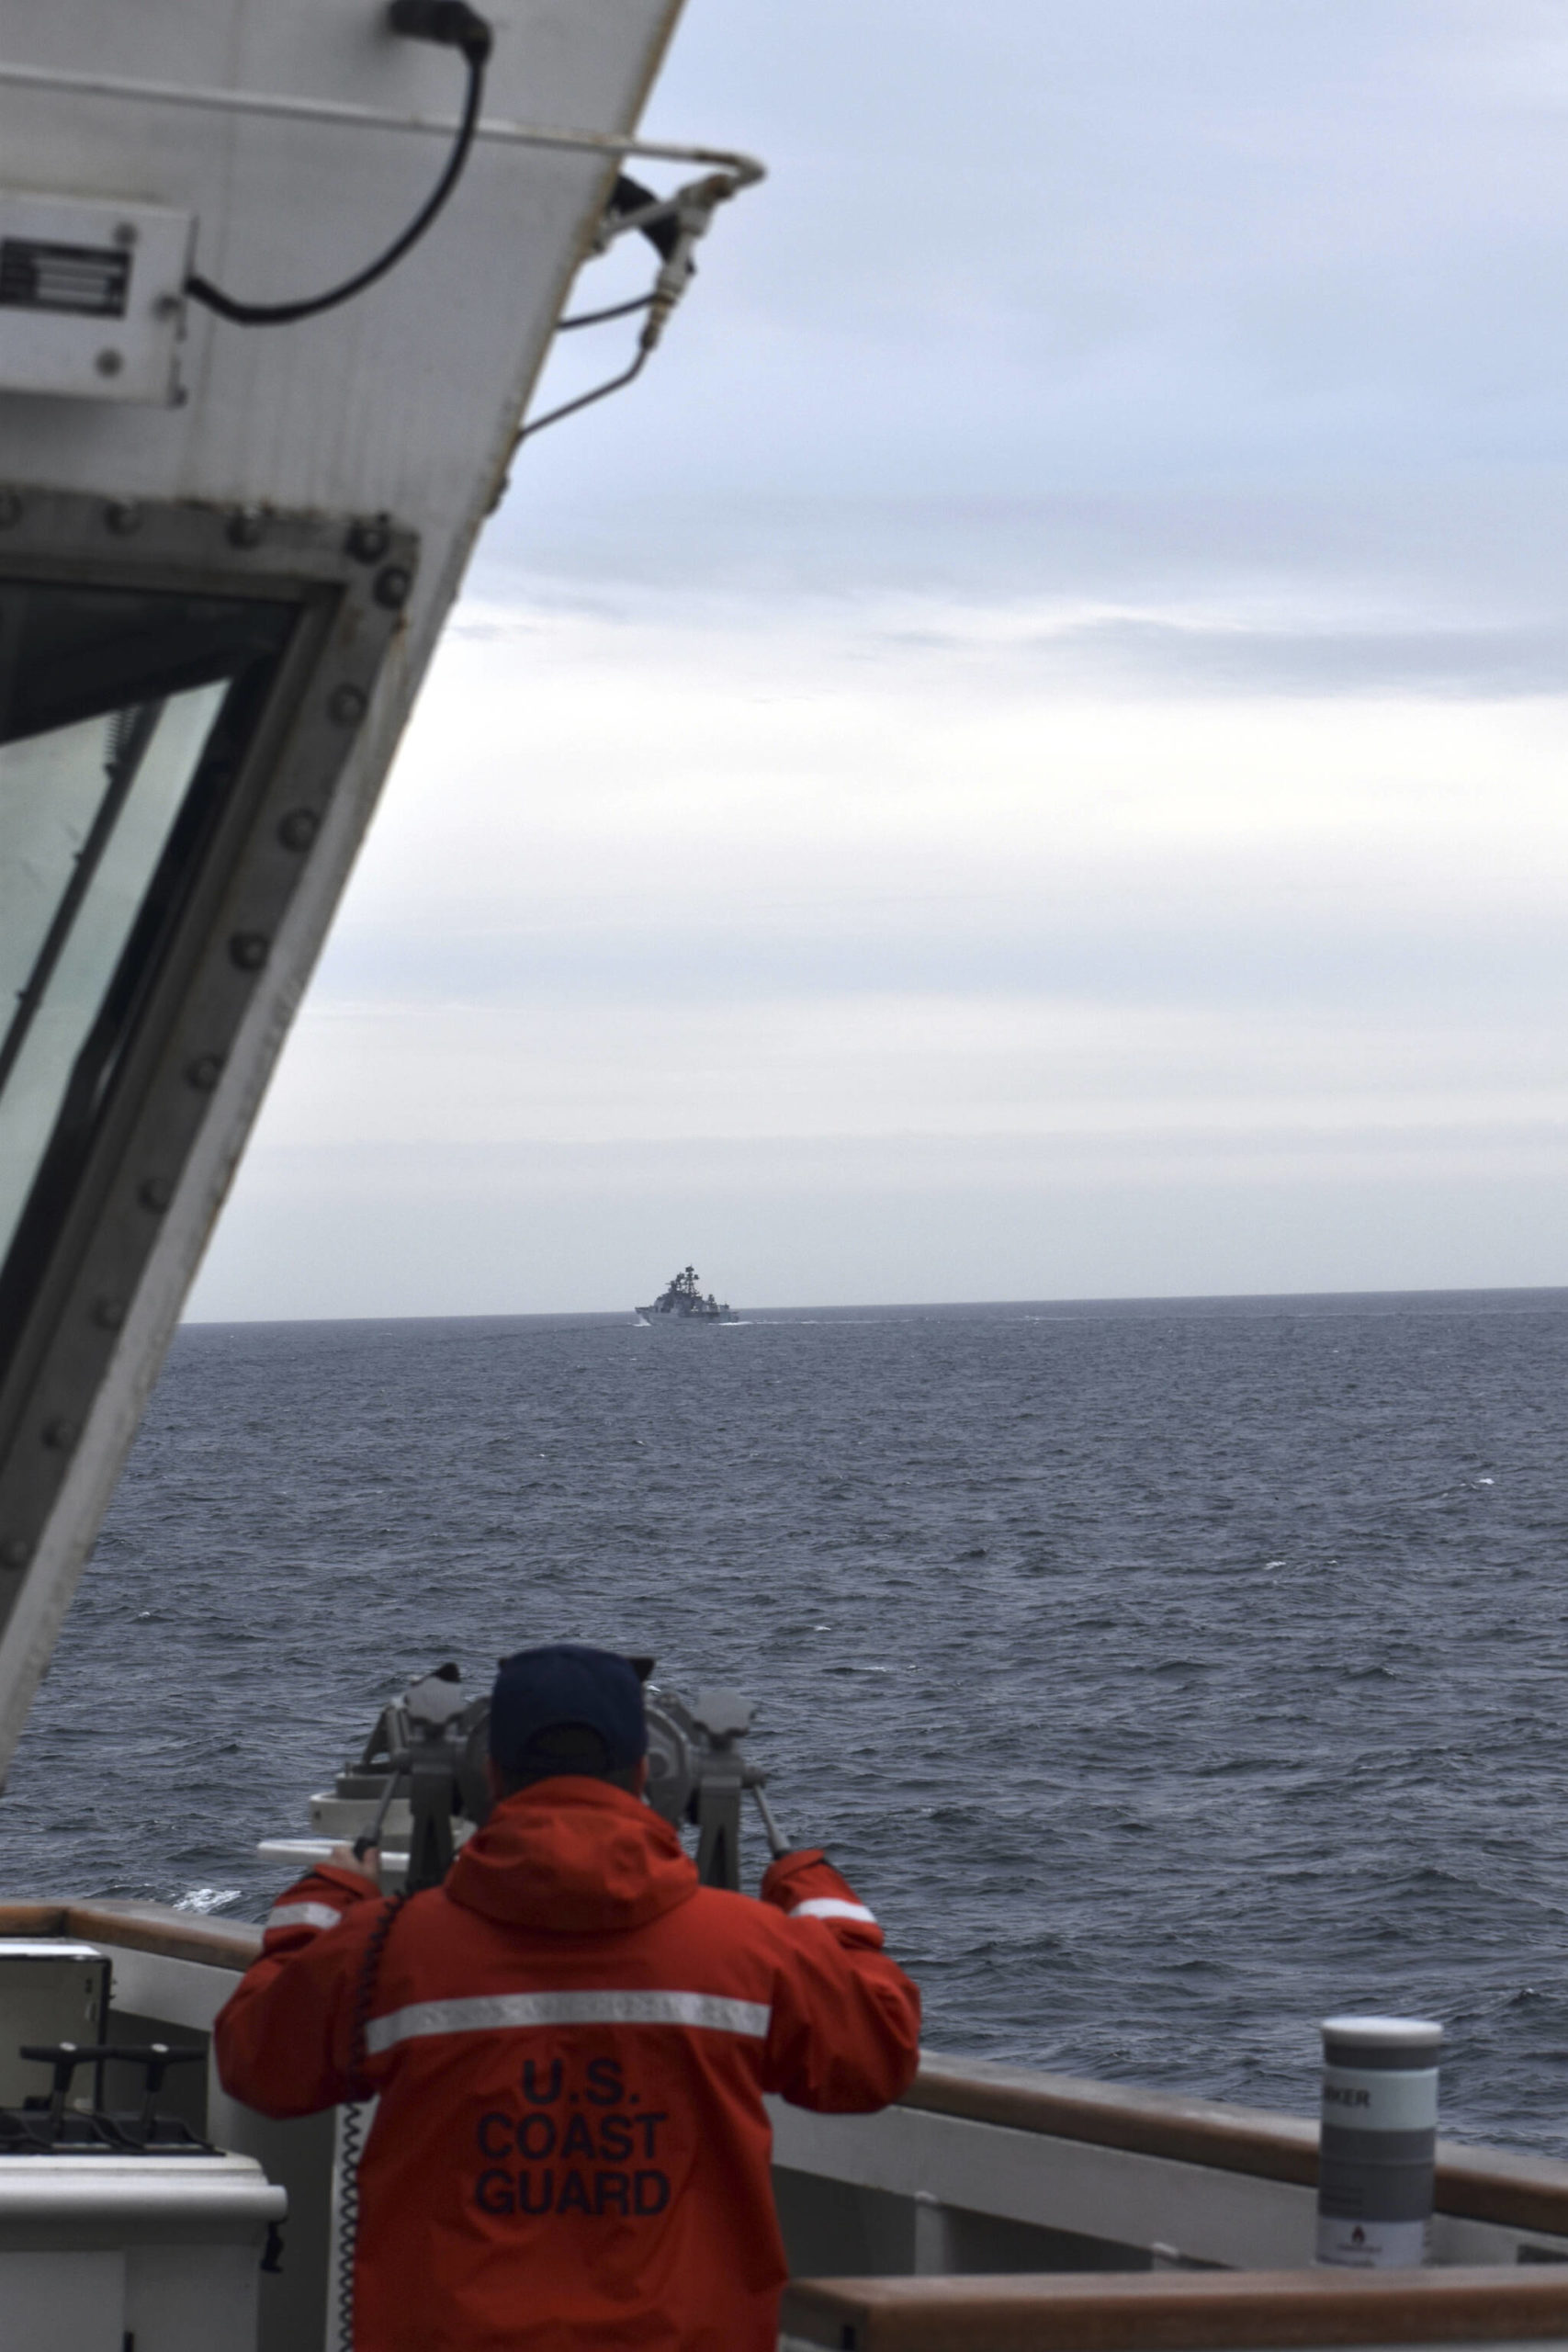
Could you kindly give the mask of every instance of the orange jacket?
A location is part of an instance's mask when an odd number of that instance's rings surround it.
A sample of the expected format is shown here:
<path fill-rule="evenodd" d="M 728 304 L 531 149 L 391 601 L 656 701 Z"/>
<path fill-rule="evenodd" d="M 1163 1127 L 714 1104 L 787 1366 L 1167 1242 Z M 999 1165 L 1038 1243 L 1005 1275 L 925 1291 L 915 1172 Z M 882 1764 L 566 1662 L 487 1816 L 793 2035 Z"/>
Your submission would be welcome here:
<path fill-rule="evenodd" d="M 873 1917 L 818 1851 L 788 1855 L 767 1872 L 761 1902 L 702 1886 L 673 1830 L 638 1799 L 602 1781 L 559 1777 L 505 1799 L 460 1853 L 444 1885 L 408 1901 L 387 1933 L 367 2015 L 364 2078 L 380 2099 L 363 2160 L 355 2284 L 358 2352 L 773 2352 L 785 2263 L 771 2191 L 766 2092 L 822 2111 L 869 2111 L 899 2097 L 918 2064 L 919 1994 L 888 1957 Z M 361 1880 L 327 1865 L 288 1891 L 270 1917 L 263 1951 L 216 2022 L 217 2062 L 226 2089 L 264 2114 L 296 2117 L 343 2101 L 349 2093 L 355 2011 L 371 1938 L 389 1908 Z"/>

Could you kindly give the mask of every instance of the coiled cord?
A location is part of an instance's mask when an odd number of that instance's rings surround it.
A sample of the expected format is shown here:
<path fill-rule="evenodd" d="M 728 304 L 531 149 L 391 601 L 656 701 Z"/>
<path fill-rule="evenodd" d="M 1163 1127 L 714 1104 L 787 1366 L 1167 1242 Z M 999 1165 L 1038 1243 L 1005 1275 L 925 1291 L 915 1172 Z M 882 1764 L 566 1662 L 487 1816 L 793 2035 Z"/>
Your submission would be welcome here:
<path fill-rule="evenodd" d="M 352 2021 L 347 2091 L 340 2131 L 337 2299 L 339 2352 L 355 2352 L 355 2271 L 359 2211 L 358 2171 L 363 2138 L 363 2108 L 373 2093 L 364 2075 L 368 2026 L 378 1975 L 393 1923 L 409 1896 L 407 1888 L 389 1900 L 369 1938 L 355 1992 Z"/>
<path fill-rule="evenodd" d="M 355 2267 L 358 2221 L 358 2194 L 357 2169 L 361 2153 L 362 2123 L 360 2108 L 353 2103 L 344 2105 L 340 2130 L 340 2172 L 337 2248 L 338 2266 L 336 2282 L 339 2352 L 354 2352 L 355 2317 Z"/>

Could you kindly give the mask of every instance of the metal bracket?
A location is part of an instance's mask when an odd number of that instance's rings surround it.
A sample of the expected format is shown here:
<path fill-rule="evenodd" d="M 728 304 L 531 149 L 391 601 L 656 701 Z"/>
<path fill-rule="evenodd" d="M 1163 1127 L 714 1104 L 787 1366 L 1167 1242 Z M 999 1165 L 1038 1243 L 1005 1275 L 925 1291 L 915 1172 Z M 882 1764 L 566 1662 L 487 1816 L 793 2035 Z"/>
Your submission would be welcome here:
<path fill-rule="evenodd" d="M 355 104 L 210 86 L 152 82 L 0 62 L 0 85 L 125 101 L 141 107 L 161 107 L 314 122 L 326 126 L 420 133 L 450 141 L 457 126 L 451 119 L 389 114 Z M 644 140 L 634 135 L 522 124 L 503 119 L 483 118 L 475 129 L 479 142 L 716 166 L 733 176 L 739 188 L 756 184 L 765 176 L 765 165 L 744 152 Z"/>

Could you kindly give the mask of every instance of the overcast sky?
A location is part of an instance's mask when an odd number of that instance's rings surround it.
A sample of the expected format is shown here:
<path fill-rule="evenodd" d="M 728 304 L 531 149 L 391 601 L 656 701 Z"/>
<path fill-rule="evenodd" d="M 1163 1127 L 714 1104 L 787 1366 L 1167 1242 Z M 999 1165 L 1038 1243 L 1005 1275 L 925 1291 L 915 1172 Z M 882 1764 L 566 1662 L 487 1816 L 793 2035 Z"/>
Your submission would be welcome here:
<path fill-rule="evenodd" d="M 716 225 L 694 288 L 644 382 L 532 444 L 480 553 L 192 1304 L 197 1317 L 497 1313 L 629 1306 L 686 1261 L 748 1306 L 1568 1283 L 1568 1095 L 1562 910 L 1568 829 L 1568 0 L 998 0 L 983 13 L 939 0 L 693 0 L 646 129 L 753 148 L 772 176 Z M 623 329 L 572 338 L 544 398 L 615 364 Z M 607 263 L 582 279 L 582 299 L 624 283 Z"/>

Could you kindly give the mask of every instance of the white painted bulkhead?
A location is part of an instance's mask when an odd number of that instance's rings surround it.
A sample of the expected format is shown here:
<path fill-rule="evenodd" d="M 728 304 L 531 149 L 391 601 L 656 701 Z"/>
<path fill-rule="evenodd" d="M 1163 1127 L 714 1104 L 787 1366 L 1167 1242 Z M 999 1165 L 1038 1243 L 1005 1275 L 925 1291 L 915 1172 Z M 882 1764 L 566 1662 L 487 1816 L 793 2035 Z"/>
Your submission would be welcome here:
<path fill-rule="evenodd" d="M 85 1402 L 67 1471 L 42 1531 L 0 1531 L 0 1771 L 15 1744 L 189 1285 L 485 514 L 502 491 L 527 401 L 674 21 L 679 0 L 498 0 L 481 126 L 455 195 L 423 238 L 387 276 L 337 310 L 280 327 L 238 326 L 190 302 L 180 327 L 177 405 L 0 390 L 0 566 L 8 518 L 43 491 L 100 501 L 112 554 L 136 556 L 138 515 L 187 502 L 266 527 L 271 515 L 383 516 L 419 542 L 416 573 L 323 821 L 158 1231 L 156 1246 L 123 1309 L 111 1361 Z M 134 9 L 103 9 L 96 0 L 9 0 L 0 46 L 0 198 L 103 199 L 191 217 L 197 270 L 248 302 L 288 300 L 319 293 L 376 257 L 423 204 L 449 153 L 466 82 L 457 53 L 392 33 L 383 0 L 141 0 Z M 525 467 L 548 462 L 548 437 L 525 454 Z M 5 379 L 6 310 L 0 306 L 0 383 Z M 693 175 L 689 158 L 663 181 Z"/>

